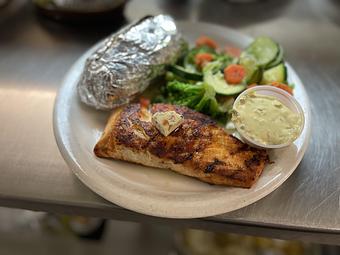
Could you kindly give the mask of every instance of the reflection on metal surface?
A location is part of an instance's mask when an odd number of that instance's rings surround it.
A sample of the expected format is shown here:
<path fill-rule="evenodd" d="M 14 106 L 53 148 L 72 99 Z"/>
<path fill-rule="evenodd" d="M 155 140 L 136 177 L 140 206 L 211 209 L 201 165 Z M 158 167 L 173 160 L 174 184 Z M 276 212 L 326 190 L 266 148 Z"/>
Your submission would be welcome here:
<path fill-rule="evenodd" d="M 225 234 L 198 230 L 188 229 L 176 233 L 175 240 L 176 246 L 180 254 L 181 255 L 245 255 L 321 255 L 321 246 L 297 241 L 289 241 L 259 237 L 238 235 L 234 234 Z"/>
<path fill-rule="evenodd" d="M 164 12 L 168 13 L 179 19 L 188 19 L 191 21 L 203 21 L 221 24 L 232 27 L 241 27 L 249 25 L 253 25 L 257 23 L 269 21 L 277 19 L 284 15 L 285 11 L 292 5 L 293 0 L 271 0 L 267 1 L 263 0 L 239 0 L 241 3 L 247 1 L 247 4 L 236 4 L 236 0 L 197 0 L 184 2 L 178 1 L 169 1 L 147 0 L 142 4 L 151 8 L 140 8 L 138 12 L 134 11 L 140 6 L 139 0 L 131 0 L 127 5 L 125 11 L 127 18 L 131 20 L 142 17 L 143 15 L 156 14 Z"/>
<path fill-rule="evenodd" d="M 315 14 L 316 15 L 323 19 L 324 18 L 340 26 L 340 14 L 339 16 L 340 10 L 340 1 L 338 0 L 322 0 L 324 1 L 316 0 L 310 0 L 310 3 L 313 10 Z"/>
<path fill-rule="evenodd" d="M 43 99 L 41 100 L 51 99 L 53 100 L 55 96 L 55 92 L 51 90 L 31 89 L 21 89 L 14 86 L 13 87 L 7 86 L 9 87 L 0 87 L 0 97 L 1 97 L 7 101 L 10 101 L 12 97 L 14 99 L 12 100 L 17 100 L 18 106 L 22 104 L 22 100 L 23 100 L 27 97 L 31 98 L 33 104 L 35 98 L 36 99 Z M 31 86 L 33 87 L 37 84 L 33 84 Z M 11 84 L 14 85 L 16 84 Z"/>

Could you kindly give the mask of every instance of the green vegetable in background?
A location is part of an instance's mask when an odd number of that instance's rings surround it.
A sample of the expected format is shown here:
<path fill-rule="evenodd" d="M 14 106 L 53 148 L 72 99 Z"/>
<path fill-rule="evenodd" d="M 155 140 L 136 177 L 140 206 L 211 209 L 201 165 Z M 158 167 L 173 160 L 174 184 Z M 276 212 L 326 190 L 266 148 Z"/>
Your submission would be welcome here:
<path fill-rule="evenodd" d="M 195 110 L 202 112 L 206 114 L 210 114 L 213 118 L 216 118 L 223 117 L 223 114 L 227 111 L 223 111 L 223 110 L 219 105 L 215 97 L 216 94 L 214 88 L 207 84 L 203 84 L 204 90 L 204 94 L 199 103 L 195 106 Z"/>
<path fill-rule="evenodd" d="M 216 94 L 214 88 L 207 84 L 203 83 L 199 83 L 195 85 L 185 83 L 177 81 L 170 81 L 167 86 L 167 99 L 169 103 L 177 105 L 182 105 L 206 114 L 207 114 L 220 121 L 225 122 L 227 118 L 227 112 L 231 106 L 230 102 L 222 104 L 219 103 L 216 98 Z"/>
<path fill-rule="evenodd" d="M 248 85 L 253 84 L 269 83 L 271 81 L 286 82 L 287 74 L 283 56 L 283 48 L 269 37 L 258 37 L 241 53 L 240 57 L 232 56 L 225 52 L 214 47 L 210 47 L 209 44 L 199 44 L 193 48 L 185 50 L 185 54 L 173 65 L 167 67 L 167 71 L 165 77 L 167 84 L 158 96 L 153 99 L 153 102 L 160 102 L 186 106 L 190 108 L 208 115 L 220 122 L 224 122 L 231 116 L 230 112 L 234 100 Z M 228 67 L 233 64 L 241 65 L 245 72 L 245 77 L 238 82 L 228 81 Z"/>
<path fill-rule="evenodd" d="M 167 98 L 168 102 L 173 104 L 186 106 L 190 108 L 195 109 L 196 106 L 200 101 L 204 95 L 205 91 L 203 84 L 195 85 L 190 84 L 181 82 L 176 80 L 169 82 L 166 88 Z"/>

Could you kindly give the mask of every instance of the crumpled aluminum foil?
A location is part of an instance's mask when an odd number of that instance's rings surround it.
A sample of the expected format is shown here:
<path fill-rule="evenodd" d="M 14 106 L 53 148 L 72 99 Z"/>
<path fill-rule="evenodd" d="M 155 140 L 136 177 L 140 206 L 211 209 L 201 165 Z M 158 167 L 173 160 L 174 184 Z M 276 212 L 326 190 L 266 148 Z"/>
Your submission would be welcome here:
<path fill-rule="evenodd" d="M 186 44 L 177 29 L 174 21 L 170 16 L 164 15 L 159 15 L 145 18 L 123 29 L 107 38 L 91 56 L 87 60 L 82 74 L 78 84 L 78 93 L 82 102 L 97 109 L 105 110 L 109 110 L 127 103 L 134 99 L 136 95 L 144 91 L 154 78 L 165 73 L 165 65 L 174 63 L 182 53 Z"/>

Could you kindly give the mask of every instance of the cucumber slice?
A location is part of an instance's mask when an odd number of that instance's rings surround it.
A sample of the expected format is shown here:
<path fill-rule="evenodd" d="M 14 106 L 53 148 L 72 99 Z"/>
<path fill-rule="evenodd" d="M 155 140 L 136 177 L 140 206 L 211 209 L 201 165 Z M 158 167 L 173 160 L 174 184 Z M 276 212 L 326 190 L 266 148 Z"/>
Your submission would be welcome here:
<path fill-rule="evenodd" d="M 199 73 L 191 72 L 187 70 L 183 67 L 176 65 L 171 65 L 173 66 L 169 66 L 169 70 L 175 74 L 176 75 L 184 79 L 198 81 L 202 81 L 203 77 L 203 75 Z"/>
<path fill-rule="evenodd" d="M 246 72 L 246 80 L 247 84 L 257 83 L 261 80 L 262 72 L 261 68 L 257 65 L 257 62 L 255 58 L 251 55 L 244 55 L 241 59 L 240 57 L 239 64 L 241 65 L 245 68 Z"/>
<path fill-rule="evenodd" d="M 222 73 L 220 72 L 215 73 L 217 74 L 213 74 L 212 72 L 208 72 L 204 74 L 204 82 L 213 87 L 215 91 L 217 94 L 226 95 L 233 95 L 238 94 L 243 91 L 246 87 L 247 85 L 242 84 L 238 85 L 231 85 L 227 84 Z"/>
<path fill-rule="evenodd" d="M 257 63 L 260 67 L 265 67 L 273 61 L 275 60 L 279 52 L 279 47 L 277 43 L 276 43 L 271 39 L 267 37 L 259 37 L 255 39 L 255 41 L 251 43 L 241 55 L 242 59 L 242 55 L 246 54 L 251 55 L 256 59 Z"/>
<path fill-rule="evenodd" d="M 270 63 L 269 64 L 266 68 L 267 69 L 274 67 L 278 65 L 282 62 L 283 62 L 283 57 L 284 53 L 283 48 L 279 45 L 278 44 L 279 50 L 277 57 Z"/>
<path fill-rule="evenodd" d="M 280 82 L 282 83 L 286 82 L 287 76 L 287 72 L 284 63 L 282 63 L 270 69 L 264 71 L 263 74 L 262 79 L 260 83 L 263 84 L 269 84 L 273 82 Z"/>
<path fill-rule="evenodd" d="M 252 76 L 247 83 L 247 84 L 251 85 L 249 84 L 257 84 L 261 81 L 263 72 L 261 68 L 258 68 L 253 74 Z"/>

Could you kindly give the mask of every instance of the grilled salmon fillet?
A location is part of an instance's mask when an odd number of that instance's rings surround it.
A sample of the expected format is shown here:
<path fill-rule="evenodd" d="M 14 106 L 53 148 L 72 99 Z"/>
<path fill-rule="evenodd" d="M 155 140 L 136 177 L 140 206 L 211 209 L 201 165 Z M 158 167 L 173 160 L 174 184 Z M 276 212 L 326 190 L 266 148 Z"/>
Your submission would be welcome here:
<path fill-rule="evenodd" d="M 110 158 L 132 162 L 148 166 L 169 169 L 185 175 L 197 178 L 207 183 L 249 188 L 255 183 L 261 174 L 268 159 L 267 151 L 253 148 L 241 142 L 228 134 L 212 120 L 207 116 L 185 107 L 166 104 L 154 104 L 147 109 L 138 104 L 131 104 L 113 112 L 100 139 L 94 149 L 95 155 L 99 157 Z M 163 136 L 151 121 L 152 113 L 174 111 L 182 115 L 184 119 L 182 124 L 168 136 Z"/>

